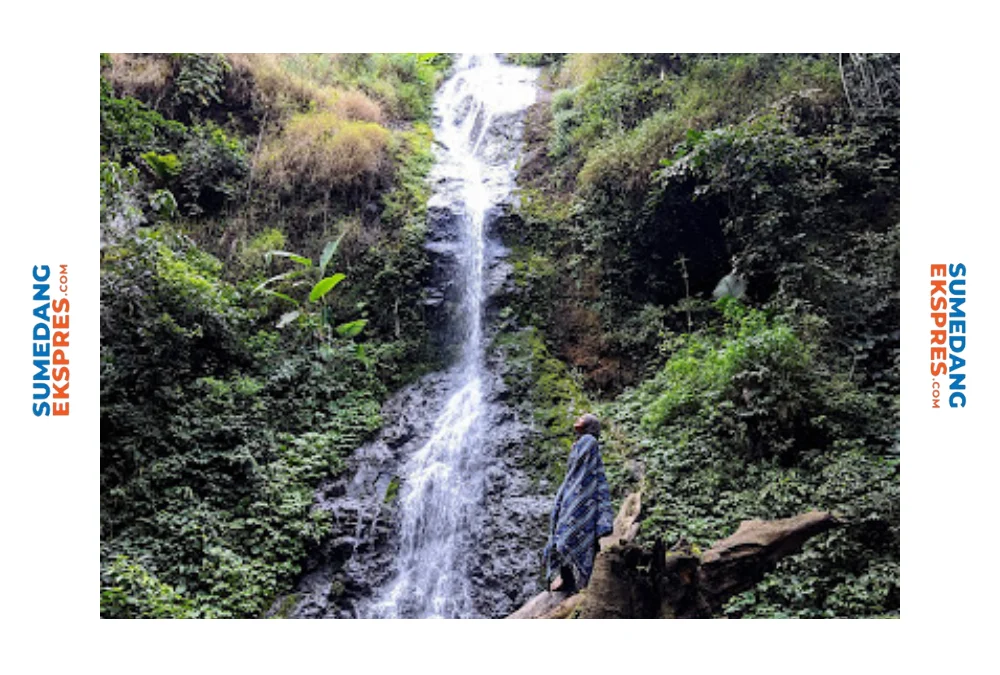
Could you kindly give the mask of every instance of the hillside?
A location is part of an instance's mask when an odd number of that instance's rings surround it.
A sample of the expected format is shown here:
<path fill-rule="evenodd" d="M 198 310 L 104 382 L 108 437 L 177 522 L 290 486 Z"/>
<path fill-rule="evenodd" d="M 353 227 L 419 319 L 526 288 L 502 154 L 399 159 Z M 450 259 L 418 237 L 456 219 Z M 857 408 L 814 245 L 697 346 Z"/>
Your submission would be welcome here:
<path fill-rule="evenodd" d="M 531 111 L 517 222 L 506 232 L 516 276 L 506 340 L 525 358 L 523 385 L 543 429 L 540 444 L 550 471 L 561 471 L 567 425 L 590 403 L 612 427 L 606 450 L 618 495 L 641 486 L 651 507 L 640 536 L 671 545 L 683 540 L 706 548 L 746 519 L 786 517 L 813 507 L 838 512 L 849 522 L 780 567 L 763 584 L 729 603 L 727 616 L 860 616 L 899 611 L 899 61 L 888 55 L 540 55 L 521 56 L 543 65 L 548 96 Z"/>

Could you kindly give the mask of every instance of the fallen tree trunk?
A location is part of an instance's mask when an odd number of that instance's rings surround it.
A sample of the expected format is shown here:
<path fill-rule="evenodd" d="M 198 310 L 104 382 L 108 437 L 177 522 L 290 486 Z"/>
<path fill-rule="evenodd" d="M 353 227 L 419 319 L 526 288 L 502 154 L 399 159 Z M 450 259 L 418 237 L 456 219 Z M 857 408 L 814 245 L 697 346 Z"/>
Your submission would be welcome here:
<path fill-rule="evenodd" d="M 593 573 L 585 591 L 575 595 L 545 591 L 536 596 L 508 618 L 704 618 L 712 616 L 729 598 L 756 585 L 783 558 L 799 550 L 807 539 L 835 527 L 839 523 L 831 513 L 814 511 L 789 518 L 770 521 L 754 520 L 742 522 L 734 534 L 717 542 L 700 555 L 686 543 L 667 552 L 660 543 L 651 549 L 637 546 L 632 542 L 638 532 L 641 503 L 639 493 L 627 496 L 616 519 L 614 533 L 601 540 L 601 550 L 595 560 Z"/>

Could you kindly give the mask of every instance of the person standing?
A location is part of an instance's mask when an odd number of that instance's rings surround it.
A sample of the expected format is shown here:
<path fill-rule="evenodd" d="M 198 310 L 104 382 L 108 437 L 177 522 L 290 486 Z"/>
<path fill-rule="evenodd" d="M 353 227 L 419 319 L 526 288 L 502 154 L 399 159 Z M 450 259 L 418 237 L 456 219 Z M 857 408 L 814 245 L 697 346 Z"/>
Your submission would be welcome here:
<path fill-rule="evenodd" d="M 542 556 L 546 571 L 546 583 L 551 591 L 560 590 L 571 593 L 586 586 L 592 573 L 594 559 L 598 550 L 600 538 L 612 533 L 614 516 L 599 445 L 600 423 L 596 416 L 588 413 L 577 419 L 573 427 L 577 437 L 572 447 L 566 475 L 557 493 L 550 521 L 549 539 Z"/>

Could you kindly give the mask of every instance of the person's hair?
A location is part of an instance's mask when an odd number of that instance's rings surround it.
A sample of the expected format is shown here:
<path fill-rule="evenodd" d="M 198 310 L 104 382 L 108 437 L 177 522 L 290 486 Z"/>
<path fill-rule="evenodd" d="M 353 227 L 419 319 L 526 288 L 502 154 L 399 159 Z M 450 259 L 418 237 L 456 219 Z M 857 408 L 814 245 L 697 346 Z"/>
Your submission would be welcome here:
<path fill-rule="evenodd" d="M 589 412 L 580 417 L 574 425 L 574 429 L 578 435 L 590 434 L 596 438 L 599 437 L 601 426 L 597 417 Z"/>

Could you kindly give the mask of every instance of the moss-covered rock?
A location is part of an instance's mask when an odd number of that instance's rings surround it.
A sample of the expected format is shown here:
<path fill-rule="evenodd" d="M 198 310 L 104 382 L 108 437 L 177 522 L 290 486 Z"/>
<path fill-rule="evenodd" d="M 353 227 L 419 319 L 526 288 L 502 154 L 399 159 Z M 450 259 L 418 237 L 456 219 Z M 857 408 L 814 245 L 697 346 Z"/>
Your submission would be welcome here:
<path fill-rule="evenodd" d="M 497 336 L 494 346 L 505 363 L 504 380 L 510 392 L 508 401 L 514 406 L 531 417 L 533 429 L 533 450 L 528 456 L 527 468 L 536 480 L 544 478 L 557 485 L 561 482 L 573 438 L 572 425 L 576 417 L 592 409 L 592 405 L 577 380 L 563 362 L 551 356 L 540 331 L 533 327 L 516 330 L 507 330 Z"/>

